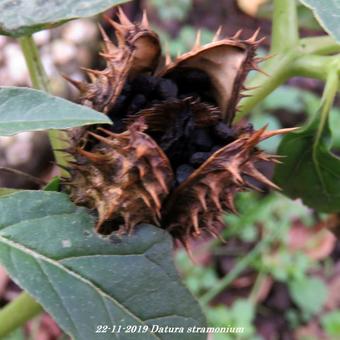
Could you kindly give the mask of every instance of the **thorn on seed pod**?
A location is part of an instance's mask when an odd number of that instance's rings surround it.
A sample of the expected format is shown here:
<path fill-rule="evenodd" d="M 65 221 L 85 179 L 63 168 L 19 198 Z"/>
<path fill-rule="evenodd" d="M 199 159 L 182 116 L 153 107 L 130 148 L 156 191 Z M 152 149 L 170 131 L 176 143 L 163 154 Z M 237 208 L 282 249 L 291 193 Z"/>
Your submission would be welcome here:
<path fill-rule="evenodd" d="M 141 26 L 144 26 L 145 28 L 149 28 L 149 26 L 150 28 L 148 19 L 147 15 L 146 10 L 143 10 L 143 13 L 141 22 Z"/>
<path fill-rule="evenodd" d="M 260 32 L 260 26 L 248 40 L 245 40 L 250 43 L 255 43 L 258 41 L 256 40 Z"/>
<path fill-rule="evenodd" d="M 212 40 L 212 42 L 215 42 L 219 40 L 222 29 L 222 26 L 219 26 Z"/>
<path fill-rule="evenodd" d="M 193 51 L 198 50 L 201 46 L 201 30 L 198 30 L 196 34 L 195 41 L 192 49 Z"/>
<path fill-rule="evenodd" d="M 232 35 L 232 39 L 236 40 L 239 39 L 239 38 L 243 32 L 243 30 L 241 29 L 237 31 L 234 35 L 233 37 Z"/>
<path fill-rule="evenodd" d="M 82 93 L 86 93 L 88 89 L 88 85 L 84 82 L 76 80 L 73 79 L 65 75 L 62 75 L 62 77 L 74 86 Z"/>

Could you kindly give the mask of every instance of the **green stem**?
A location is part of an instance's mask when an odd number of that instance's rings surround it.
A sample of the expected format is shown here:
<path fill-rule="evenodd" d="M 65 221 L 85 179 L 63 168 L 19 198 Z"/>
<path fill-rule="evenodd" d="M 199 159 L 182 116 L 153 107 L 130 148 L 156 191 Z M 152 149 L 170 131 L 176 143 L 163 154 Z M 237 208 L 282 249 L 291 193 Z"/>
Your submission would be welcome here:
<path fill-rule="evenodd" d="M 206 293 L 199 299 L 202 305 L 207 305 L 219 294 L 229 286 L 240 274 L 267 246 L 272 241 L 274 237 L 270 236 L 265 238 L 258 243 L 251 251 L 238 262 L 232 270 L 211 289 Z"/>
<path fill-rule="evenodd" d="M 313 154 L 316 153 L 317 146 L 319 145 L 320 141 L 325 130 L 328 119 L 329 113 L 332 107 L 339 85 L 339 78 L 337 70 L 340 66 L 340 62 L 339 64 L 334 63 L 334 64 L 329 65 L 329 69 L 325 86 L 321 100 L 321 110 L 319 119 L 320 119 L 314 143 Z"/>
<path fill-rule="evenodd" d="M 0 338 L 1 338 L 9 334 L 19 327 L 25 324 L 29 320 L 40 314 L 43 310 L 42 308 L 31 296 L 24 292 L 17 298 L 2 309 L 0 311 Z"/>
<path fill-rule="evenodd" d="M 259 292 L 263 283 L 267 278 L 267 276 L 264 272 L 260 271 L 257 276 L 255 282 L 249 295 L 248 299 L 251 303 L 256 304 Z"/>
<path fill-rule="evenodd" d="M 32 84 L 34 88 L 46 91 L 46 92 L 50 92 L 48 79 L 42 64 L 37 46 L 36 46 L 32 36 L 25 36 L 18 39 L 26 61 Z"/>
<path fill-rule="evenodd" d="M 296 59 L 291 66 L 291 71 L 295 76 L 299 76 L 313 78 L 322 80 L 326 82 L 329 65 L 334 64 L 335 61 L 339 59 L 339 55 L 331 56 L 309 55 L 302 55 L 301 57 Z"/>
<path fill-rule="evenodd" d="M 295 0 L 274 0 L 274 8 L 272 26 L 272 36 L 271 53 L 275 54 L 297 46 L 299 39 L 298 26 L 297 9 Z"/>
<path fill-rule="evenodd" d="M 327 78 L 326 83 L 321 100 L 321 105 L 318 113 L 315 117 L 311 124 L 314 129 L 314 124 L 317 124 L 317 128 L 315 136 L 313 143 L 312 154 L 313 162 L 315 166 L 318 176 L 323 188 L 327 187 L 326 185 L 323 172 L 322 172 L 320 156 L 320 145 L 322 145 L 321 139 L 325 136 L 330 133 L 328 121 L 329 113 L 333 104 L 338 88 L 339 84 L 339 80 L 338 71 L 340 66 L 340 62 L 335 62 L 329 65 L 329 70 L 327 73 Z"/>
<path fill-rule="evenodd" d="M 269 74 L 269 78 L 261 74 L 257 74 L 254 78 L 247 82 L 247 86 L 251 87 L 256 86 L 257 88 L 248 92 L 250 96 L 243 99 L 240 104 L 240 109 L 235 118 L 235 121 L 238 121 L 251 111 L 255 106 L 274 90 L 292 76 L 300 76 L 318 79 L 325 81 L 327 77 L 329 66 L 337 63 L 339 59 L 339 55 L 328 56 L 308 54 L 304 54 L 297 48 L 288 52 L 273 56 L 272 60 L 266 63 L 264 67 L 265 72 Z M 340 71 L 337 69 L 338 75 Z"/>
<path fill-rule="evenodd" d="M 291 65 L 294 60 L 300 53 L 297 49 L 299 42 L 298 26 L 296 0 L 274 0 L 274 9 L 272 27 L 272 40 L 270 53 L 273 54 L 273 58 L 265 64 L 263 68 L 265 72 L 269 74 L 269 78 L 259 73 L 249 82 L 245 85 L 257 88 L 247 93 L 250 96 L 243 99 L 240 104 L 240 110 L 235 117 L 235 121 L 239 121 L 243 117 L 270 93 L 288 79 L 291 75 Z"/>
<path fill-rule="evenodd" d="M 340 44 L 335 41 L 335 39 L 329 36 L 322 36 L 318 37 L 314 37 L 304 38 L 300 40 L 300 48 L 303 53 L 308 54 L 327 55 L 336 53 L 340 53 Z"/>
<path fill-rule="evenodd" d="M 25 36 L 18 39 L 26 61 L 32 84 L 35 89 L 44 90 L 42 91 L 50 92 L 49 81 L 41 61 L 38 49 L 32 37 L 33 36 Z M 63 166 L 67 166 L 67 159 L 64 153 L 56 150 L 64 149 L 67 145 L 67 136 L 64 132 L 55 130 L 49 130 L 48 133 L 49 139 L 53 150 L 56 163 Z M 61 175 L 67 177 L 68 175 L 67 171 L 61 170 Z"/>

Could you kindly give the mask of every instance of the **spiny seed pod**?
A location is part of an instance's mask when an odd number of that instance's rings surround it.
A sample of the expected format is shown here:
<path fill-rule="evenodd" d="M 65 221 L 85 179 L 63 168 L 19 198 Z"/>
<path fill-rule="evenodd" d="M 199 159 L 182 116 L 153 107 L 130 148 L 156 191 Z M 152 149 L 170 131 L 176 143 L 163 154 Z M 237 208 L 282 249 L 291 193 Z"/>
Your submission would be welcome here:
<path fill-rule="evenodd" d="M 108 19 L 116 33 L 117 45 L 112 42 L 101 28 L 104 44 L 103 56 L 107 66 L 103 71 L 85 69 L 91 81 L 87 83 L 70 80 L 81 92 L 82 103 L 107 114 L 114 122 L 113 128 L 96 127 L 73 129 L 70 133 L 72 144 L 68 150 L 74 157 L 69 169 L 70 177 L 63 183 L 74 201 L 98 212 L 97 231 L 108 232 L 118 229 L 129 232 L 139 223 L 153 223 L 169 230 L 175 238 L 186 244 L 189 237 L 200 235 L 202 230 L 217 236 L 221 225 L 221 212 L 226 211 L 235 212 L 234 201 L 235 193 L 254 187 L 254 180 L 276 189 L 278 188 L 256 169 L 256 163 L 260 161 L 277 162 L 277 158 L 257 149 L 257 143 L 274 135 L 285 133 L 293 129 L 288 129 L 266 132 L 265 127 L 255 132 L 251 126 L 233 126 L 232 122 L 244 88 L 243 83 L 248 72 L 258 68 L 259 58 L 255 58 L 255 51 L 262 39 L 257 40 L 258 31 L 248 40 L 240 40 L 240 32 L 230 39 L 219 39 L 220 28 L 211 43 L 201 46 L 199 32 L 192 50 L 178 57 L 173 62 L 168 55 L 162 64 L 161 51 L 158 37 L 150 28 L 145 13 L 141 22 L 133 25 L 120 9 L 117 22 Z"/>
<path fill-rule="evenodd" d="M 72 165 L 76 171 L 73 171 L 71 198 L 77 203 L 87 205 L 91 208 L 97 209 L 99 218 L 96 225 L 100 226 L 107 220 L 111 220 L 117 223 L 123 223 L 129 232 L 135 225 L 144 222 L 148 222 L 159 225 L 161 217 L 161 203 L 169 192 L 173 177 L 171 167 L 164 153 L 152 139 L 142 131 L 146 128 L 143 123 L 135 122 L 125 133 L 115 134 L 101 129 L 107 136 L 103 137 L 89 131 L 90 136 L 94 137 L 99 142 L 89 152 L 81 148 L 74 149 L 78 162 Z"/>

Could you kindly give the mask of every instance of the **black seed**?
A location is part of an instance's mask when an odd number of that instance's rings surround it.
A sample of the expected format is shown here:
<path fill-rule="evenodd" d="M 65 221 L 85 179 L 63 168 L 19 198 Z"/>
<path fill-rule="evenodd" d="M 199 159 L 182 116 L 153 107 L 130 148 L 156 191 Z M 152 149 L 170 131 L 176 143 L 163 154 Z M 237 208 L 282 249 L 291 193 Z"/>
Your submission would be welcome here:
<path fill-rule="evenodd" d="M 193 154 L 192 155 L 190 159 L 190 164 L 194 166 L 199 166 L 203 163 L 209 158 L 212 153 L 210 152 L 197 152 Z"/>
<path fill-rule="evenodd" d="M 213 132 L 214 130 L 214 135 L 222 141 L 224 142 L 228 142 L 232 141 L 235 137 L 235 134 L 232 128 L 228 127 L 228 125 L 222 122 L 218 122 L 214 127 Z"/>
<path fill-rule="evenodd" d="M 166 76 L 167 78 L 173 80 L 177 84 L 178 90 L 178 94 L 180 98 L 184 98 L 192 96 L 201 98 L 201 99 L 210 103 L 215 104 L 215 101 L 213 97 L 212 84 L 209 76 L 204 72 L 200 70 L 188 68 L 179 68 Z"/>
<path fill-rule="evenodd" d="M 132 88 L 130 83 L 127 81 L 124 86 L 122 90 L 121 94 L 128 95 L 131 91 Z"/>
<path fill-rule="evenodd" d="M 110 126 L 110 130 L 113 132 L 118 133 L 124 132 L 122 131 L 126 130 L 126 127 L 121 118 L 122 117 L 115 117 L 111 118 L 113 122 L 113 125 Z"/>
<path fill-rule="evenodd" d="M 113 108 L 109 114 L 110 118 L 111 116 L 112 115 L 118 115 L 122 116 L 124 111 L 126 110 L 127 102 L 127 95 L 121 94 L 117 99 L 115 104 Z"/>
<path fill-rule="evenodd" d="M 194 171 L 195 169 L 191 166 L 187 164 L 181 164 L 176 170 L 176 179 L 178 183 L 179 184 L 186 180 Z"/>
<path fill-rule="evenodd" d="M 210 87 L 211 83 L 210 76 L 209 78 L 208 74 L 200 70 L 191 69 L 186 75 L 186 79 L 188 84 L 192 83 L 191 84 L 196 87 L 198 87 L 199 84 L 202 87 L 206 88 Z"/>
<path fill-rule="evenodd" d="M 202 128 L 197 128 L 193 131 L 192 138 L 193 143 L 199 150 L 200 151 L 208 151 L 212 148 L 214 144 L 212 139 L 209 133 L 208 129 Z"/>
<path fill-rule="evenodd" d="M 151 95 L 151 94 L 155 89 L 159 81 L 159 78 L 153 77 L 151 76 L 139 75 L 133 79 L 132 84 L 132 89 L 133 93 L 138 94 L 140 93 L 147 97 Z"/>
<path fill-rule="evenodd" d="M 163 99 L 176 98 L 178 93 L 178 89 L 177 86 L 172 80 L 168 79 L 160 79 L 160 80 L 157 85 L 156 90 L 157 93 L 160 99 Z"/>
<path fill-rule="evenodd" d="M 146 103 L 146 99 L 144 95 L 142 94 L 139 94 L 135 95 L 130 104 L 128 110 L 128 114 L 133 114 L 139 111 L 143 108 Z"/>

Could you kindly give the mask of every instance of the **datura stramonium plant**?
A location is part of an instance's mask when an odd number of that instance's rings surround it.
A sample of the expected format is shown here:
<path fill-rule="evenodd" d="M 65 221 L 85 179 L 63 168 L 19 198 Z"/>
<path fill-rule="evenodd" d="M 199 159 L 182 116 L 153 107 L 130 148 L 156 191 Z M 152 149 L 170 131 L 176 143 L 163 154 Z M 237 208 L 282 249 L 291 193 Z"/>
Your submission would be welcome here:
<path fill-rule="evenodd" d="M 158 35 L 150 29 L 145 13 L 140 23 L 132 23 L 120 9 L 117 22 L 109 20 L 115 31 L 116 44 L 101 30 L 105 46 L 101 56 L 106 60 L 106 68 L 102 70 L 85 69 L 91 83 L 80 82 L 69 79 L 80 90 L 82 104 L 109 115 L 113 122 L 113 127 L 96 127 L 72 129 L 70 133 L 71 145 L 67 151 L 73 155 L 74 161 L 70 163 L 70 177 L 63 183 L 76 204 L 84 205 L 97 212 L 98 217 L 96 227 L 98 232 L 109 232 L 115 230 L 130 232 L 140 223 L 152 223 L 166 229 L 185 245 L 190 237 L 197 237 L 203 230 L 216 236 L 223 225 L 222 211 L 235 211 L 234 198 L 236 193 L 254 187 L 254 183 L 261 182 L 273 188 L 278 188 L 255 167 L 259 161 L 278 162 L 277 158 L 260 150 L 256 146 L 259 142 L 274 135 L 285 133 L 288 129 L 268 132 L 263 128 L 256 131 L 249 125 L 236 126 L 232 124 L 239 101 L 245 88 L 243 84 L 249 71 L 258 69 L 257 65 L 261 58 L 255 58 L 255 51 L 261 40 L 257 40 L 257 32 L 247 40 L 240 39 L 239 34 L 227 39 L 221 38 L 219 29 L 212 42 L 201 46 L 199 32 L 192 49 L 173 60 L 168 56 L 163 59 Z"/>

